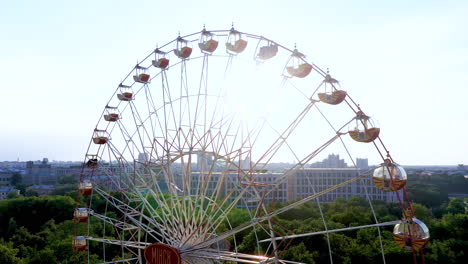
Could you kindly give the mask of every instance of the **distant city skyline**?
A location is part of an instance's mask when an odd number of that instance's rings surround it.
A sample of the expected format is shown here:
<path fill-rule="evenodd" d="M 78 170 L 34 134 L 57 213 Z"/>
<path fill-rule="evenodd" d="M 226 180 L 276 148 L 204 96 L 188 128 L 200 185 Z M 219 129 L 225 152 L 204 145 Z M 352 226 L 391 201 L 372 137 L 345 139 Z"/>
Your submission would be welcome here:
<path fill-rule="evenodd" d="M 380 122 L 381 136 L 396 161 L 403 165 L 445 165 L 468 164 L 468 138 L 462 134 L 468 130 L 468 108 L 464 107 L 468 92 L 468 36 L 463 33 L 468 25 L 468 1 L 395 1 L 378 3 L 374 1 L 298 1 L 292 6 L 279 1 L 237 1 L 235 5 L 227 7 L 212 0 L 201 4 L 197 2 L 166 2 L 164 8 L 155 1 L 144 1 L 139 5 L 116 1 L 84 1 L 76 2 L 36 1 L 4 2 L 0 11 L 0 75 L 4 99 L 1 104 L 0 160 L 11 161 L 41 160 L 46 156 L 50 160 L 83 161 L 95 126 L 107 101 L 119 83 L 138 61 L 156 47 L 174 39 L 179 32 L 183 35 L 199 31 L 205 26 L 209 29 L 229 29 L 233 22 L 236 29 L 265 36 L 290 47 L 295 45 L 312 61 L 321 67 L 327 69 L 341 82 L 341 86 L 372 116 Z M 380 158 L 376 152 L 357 152 L 356 157 L 369 158 L 369 164 L 379 164 Z M 349 158 L 340 153 L 348 164 Z M 284 162 L 294 161 L 292 157 Z"/>

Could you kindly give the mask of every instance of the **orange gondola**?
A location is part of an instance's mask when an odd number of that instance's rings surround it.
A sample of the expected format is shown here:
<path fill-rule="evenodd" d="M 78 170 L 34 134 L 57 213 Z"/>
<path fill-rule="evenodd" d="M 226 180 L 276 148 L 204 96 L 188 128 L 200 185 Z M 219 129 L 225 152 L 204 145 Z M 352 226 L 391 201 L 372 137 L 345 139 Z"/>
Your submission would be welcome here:
<path fill-rule="evenodd" d="M 318 95 L 319 98 L 322 102 L 333 105 L 336 105 L 340 103 L 346 98 L 347 94 L 347 92 L 343 90 L 337 89 L 337 86 L 339 86 L 339 82 L 335 79 L 330 76 L 331 75 L 327 73 L 324 80 L 323 79 L 322 85 L 324 86 L 325 92 L 319 92 Z"/>
<path fill-rule="evenodd" d="M 286 69 L 288 74 L 291 76 L 297 77 L 299 78 L 303 78 L 310 74 L 313 68 L 313 66 L 305 61 L 305 55 L 301 53 L 296 49 L 295 49 L 289 59 L 287 63 Z"/>
<path fill-rule="evenodd" d="M 378 137 L 381 129 L 377 127 L 375 123 L 370 117 L 365 115 L 362 111 L 359 111 L 354 119 L 356 122 L 351 122 L 349 132 L 348 132 L 352 139 L 356 141 L 361 142 L 368 143 L 374 141 Z M 353 124 L 354 123 L 354 127 L 351 127 Z"/>

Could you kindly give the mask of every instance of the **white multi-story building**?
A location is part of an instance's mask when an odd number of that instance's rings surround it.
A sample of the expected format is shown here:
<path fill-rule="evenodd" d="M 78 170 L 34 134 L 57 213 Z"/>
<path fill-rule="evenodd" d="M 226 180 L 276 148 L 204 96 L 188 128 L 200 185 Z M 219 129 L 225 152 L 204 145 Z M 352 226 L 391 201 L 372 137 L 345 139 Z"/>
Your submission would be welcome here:
<path fill-rule="evenodd" d="M 231 201 L 237 197 L 243 192 L 242 197 L 237 204 L 238 207 L 252 209 L 257 207 L 262 202 L 265 204 L 269 204 L 273 202 L 287 202 L 288 196 L 287 182 L 285 180 L 283 173 L 263 172 L 255 172 L 251 173 L 247 172 L 245 174 L 233 173 L 228 174 L 225 187 L 227 193 L 233 190 L 233 194 L 230 198 Z"/>
<path fill-rule="evenodd" d="M 358 169 L 356 168 L 306 168 L 302 169 L 296 169 L 291 172 L 288 178 L 288 200 L 307 197 L 317 193 L 323 192 L 319 198 L 321 202 L 331 202 L 337 198 L 342 197 L 346 199 L 355 196 L 373 200 L 395 201 L 396 198 L 393 192 L 384 192 L 375 187 L 372 181 L 371 175 L 372 171 Z M 353 181 L 347 184 L 344 183 L 351 180 L 363 174 L 367 176 Z"/>

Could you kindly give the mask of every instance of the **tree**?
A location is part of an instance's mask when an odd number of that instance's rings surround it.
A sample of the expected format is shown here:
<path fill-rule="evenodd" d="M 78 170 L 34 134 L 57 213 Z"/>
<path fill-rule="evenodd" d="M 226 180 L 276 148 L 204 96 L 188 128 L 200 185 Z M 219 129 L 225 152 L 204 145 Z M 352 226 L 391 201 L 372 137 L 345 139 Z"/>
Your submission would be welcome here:
<path fill-rule="evenodd" d="M 461 214 L 465 213 L 465 206 L 464 201 L 458 198 L 455 198 L 451 200 L 450 201 L 447 207 L 448 212 L 454 214 Z"/>
<path fill-rule="evenodd" d="M 70 175 L 63 175 L 58 177 L 58 183 L 61 184 L 76 184 L 77 182 L 77 181 L 74 176 Z"/>
<path fill-rule="evenodd" d="M 22 177 L 20 173 L 17 172 L 13 173 L 13 174 L 10 179 L 11 185 L 15 186 L 16 187 L 17 185 L 22 183 Z"/>
<path fill-rule="evenodd" d="M 290 247 L 285 253 L 283 257 L 286 259 L 299 262 L 312 264 L 316 263 L 314 259 L 314 256 L 318 255 L 317 252 L 312 253 L 308 251 L 306 245 L 305 247 L 304 243 L 300 243 L 300 244 Z"/>
<path fill-rule="evenodd" d="M 0 240 L 0 263 L 5 264 L 17 264 L 22 263 L 20 259 L 16 256 L 18 252 L 18 249 L 13 248 L 12 244 L 10 243 L 6 243 L 2 240 Z"/>

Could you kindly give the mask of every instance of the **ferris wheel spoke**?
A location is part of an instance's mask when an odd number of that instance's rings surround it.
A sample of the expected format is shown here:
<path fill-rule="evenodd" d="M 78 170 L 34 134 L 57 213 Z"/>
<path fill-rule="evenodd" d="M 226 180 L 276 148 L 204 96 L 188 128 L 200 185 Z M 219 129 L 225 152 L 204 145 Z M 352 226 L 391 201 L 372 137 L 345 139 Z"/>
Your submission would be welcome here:
<path fill-rule="evenodd" d="M 295 129 L 300 123 L 314 105 L 317 102 L 312 100 L 305 108 L 281 134 L 276 140 L 258 160 L 255 165 L 254 167 L 258 166 L 263 160 L 265 160 L 264 164 L 268 164 L 270 160 L 271 160 L 281 147 L 282 145 L 292 133 Z"/>
<path fill-rule="evenodd" d="M 138 227 L 134 225 L 121 221 L 111 218 L 105 215 L 103 215 L 96 213 L 92 210 L 89 210 L 89 214 L 101 220 L 102 221 L 112 225 L 122 230 L 125 230 L 138 229 Z"/>
<path fill-rule="evenodd" d="M 87 240 L 95 241 L 104 243 L 109 244 L 121 246 L 138 249 L 143 249 L 151 243 L 140 242 L 134 241 L 127 241 L 108 239 L 98 238 L 90 237 L 86 237 Z"/>
<path fill-rule="evenodd" d="M 141 228 L 149 235 L 154 239 L 160 243 L 164 243 L 164 241 L 160 240 L 159 237 L 162 237 L 169 242 L 173 242 L 173 240 L 170 233 L 167 233 L 166 228 L 149 217 L 142 213 L 134 209 L 125 203 L 119 200 L 96 187 L 96 192 L 102 197 L 110 203 L 136 225 Z M 136 217 L 140 217 L 144 219 L 150 224 L 156 228 L 153 228 L 139 221 Z"/>
<path fill-rule="evenodd" d="M 258 241 L 262 243 L 277 240 L 293 239 L 296 238 L 312 236 L 326 234 L 346 231 L 353 230 L 368 228 L 377 227 L 388 226 L 392 225 L 393 226 L 402 222 L 399 219 L 398 221 L 394 221 L 386 222 L 375 224 L 366 225 L 343 228 L 331 230 L 322 231 L 314 232 L 299 234 L 285 236 L 272 238 L 262 240 Z"/>
<path fill-rule="evenodd" d="M 118 260 L 114 260 L 109 262 L 101 262 L 98 264 L 103 264 L 120 263 L 132 263 L 132 261 L 139 261 L 135 263 L 140 263 L 138 257 L 134 257 L 136 258 L 131 258 Z"/>
<path fill-rule="evenodd" d="M 267 257 L 240 253 L 226 251 L 222 251 L 211 249 L 206 249 L 194 252 L 189 252 L 185 253 L 190 260 L 190 256 L 194 258 L 209 259 L 226 261 L 230 261 L 238 263 L 252 263 L 256 264 L 261 263 L 273 263 L 272 261 L 273 259 Z"/>

